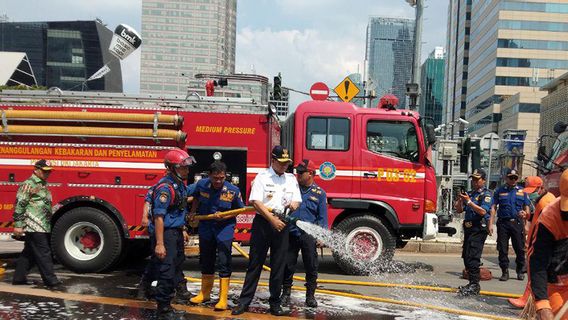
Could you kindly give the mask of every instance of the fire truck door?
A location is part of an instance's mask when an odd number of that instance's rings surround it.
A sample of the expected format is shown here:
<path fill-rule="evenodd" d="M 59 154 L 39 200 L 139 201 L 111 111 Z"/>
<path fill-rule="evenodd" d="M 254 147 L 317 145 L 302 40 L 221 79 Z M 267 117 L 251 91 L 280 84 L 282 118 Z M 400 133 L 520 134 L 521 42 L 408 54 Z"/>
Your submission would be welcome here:
<path fill-rule="evenodd" d="M 395 210 L 401 223 L 421 223 L 424 211 L 424 188 L 425 174 L 424 165 L 419 162 L 421 150 L 417 132 L 418 128 L 413 122 L 402 120 L 390 120 L 371 115 L 362 115 L 359 119 L 362 130 L 360 154 L 361 167 L 360 182 L 361 198 L 378 200 L 388 203 Z"/>

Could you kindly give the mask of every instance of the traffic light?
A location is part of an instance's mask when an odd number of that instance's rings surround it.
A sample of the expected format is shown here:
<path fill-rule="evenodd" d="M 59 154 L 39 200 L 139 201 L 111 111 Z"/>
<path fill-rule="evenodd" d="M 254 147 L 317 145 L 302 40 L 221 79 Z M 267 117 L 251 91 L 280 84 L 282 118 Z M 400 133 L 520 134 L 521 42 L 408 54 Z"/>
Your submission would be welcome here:
<path fill-rule="evenodd" d="M 276 75 L 274 78 L 273 97 L 274 100 L 281 101 L 282 99 L 282 86 L 281 88 L 282 82 L 282 78 L 280 72 L 277 77 Z"/>
<path fill-rule="evenodd" d="M 480 140 L 473 140 L 471 144 L 471 152 L 472 170 L 481 168 L 481 151 Z"/>
<path fill-rule="evenodd" d="M 471 139 L 469 138 L 465 138 L 467 139 L 463 140 L 460 159 L 460 172 L 464 173 L 468 173 L 469 156 L 471 152 Z"/>

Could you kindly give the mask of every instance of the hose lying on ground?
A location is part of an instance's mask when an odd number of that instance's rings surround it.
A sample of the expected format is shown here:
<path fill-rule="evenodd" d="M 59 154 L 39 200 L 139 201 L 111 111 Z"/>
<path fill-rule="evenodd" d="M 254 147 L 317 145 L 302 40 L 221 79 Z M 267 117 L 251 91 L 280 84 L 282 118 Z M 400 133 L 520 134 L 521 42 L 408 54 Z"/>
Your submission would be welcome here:
<path fill-rule="evenodd" d="M 455 288 L 449 288 L 429 286 L 404 284 L 390 283 L 373 282 L 357 281 L 345 280 L 323 279 L 318 279 L 318 283 L 338 284 L 366 286 L 379 287 L 386 287 L 410 289 L 454 293 L 459 290 Z M 480 291 L 480 295 L 507 298 L 518 298 L 522 295 L 488 291 Z M 237 243 L 233 242 L 233 247 L 242 255 L 249 260 L 249 256 Z M 294 276 L 293 279 L 299 281 L 305 281 L 305 277 Z M 269 267 L 263 264 L 263 270 L 270 271 Z"/>
<path fill-rule="evenodd" d="M 516 318 L 510 318 L 499 316 L 468 311 L 443 307 L 432 305 L 410 302 L 392 299 L 369 296 L 358 294 L 347 293 L 333 290 L 327 290 L 317 289 L 316 292 L 319 293 L 365 300 L 370 301 L 392 304 L 438 311 L 452 314 L 492 319 L 512 320 Z M 201 282 L 200 278 L 185 277 L 188 281 L 197 282 Z M 307 290 L 303 287 L 297 286 L 292 286 L 293 290 L 303 291 Z M 243 284 L 244 280 L 237 280 L 232 278 L 230 283 Z M 264 282 L 259 282 L 258 285 L 263 286 L 268 286 L 268 283 Z"/>

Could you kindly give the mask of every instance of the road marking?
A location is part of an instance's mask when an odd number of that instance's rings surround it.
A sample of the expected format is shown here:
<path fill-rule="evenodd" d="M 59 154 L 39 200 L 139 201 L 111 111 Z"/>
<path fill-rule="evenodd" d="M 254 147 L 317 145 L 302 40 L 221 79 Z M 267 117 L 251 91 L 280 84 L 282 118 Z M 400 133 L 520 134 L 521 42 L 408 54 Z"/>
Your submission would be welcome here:
<path fill-rule="evenodd" d="M 93 295 L 77 294 L 68 293 L 60 291 L 52 291 L 45 289 L 38 289 L 25 286 L 17 286 L 5 284 L 0 284 L 0 292 L 47 298 L 75 301 L 97 304 L 111 305 L 123 307 L 152 309 L 156 309 L 156 304 L 153 302 L 133 299 L 106 297 Z M 213 317 L 231 319 L 235 318 L 242 319 L 261 319 L 275 319 L 269 314 L 261 314 L 248 312 L 234 317 L 231 314 L 231 310 L 221 311 L 214 311 L 213 309 L 199 306 L 191 306 L 176 304 L 171 304 L 175 309 L 183 311 L 187 313 Z M 296 317 L 279 317 L 279 319 L 299 319 Z"/>

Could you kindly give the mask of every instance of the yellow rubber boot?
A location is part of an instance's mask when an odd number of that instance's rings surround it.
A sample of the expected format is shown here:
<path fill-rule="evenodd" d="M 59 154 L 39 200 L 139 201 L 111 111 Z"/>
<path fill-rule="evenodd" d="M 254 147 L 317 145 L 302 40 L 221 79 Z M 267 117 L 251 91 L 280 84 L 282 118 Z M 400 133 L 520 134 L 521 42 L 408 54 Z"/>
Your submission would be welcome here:
<path fill-rule="evenodd" d="M 210 275 L 204 274 L 203 273 L 201 281 L 202 279 L 201 289 L 198 295 L 190 299 L 190 302 L 194 304 L 199 304 L 210 300 L 210 293 L 211 293 L 214 281 L 214 275 Z"/>
<path fill-rule="evenodd" d="M 228 295 L 230 280 L 230 278 L 226 277 L 228 278 L 220 278 L 220 283 L 219 300 L 217 304 L 215 305 L 214 309 L 217 310 L 228 310 Z"/>

